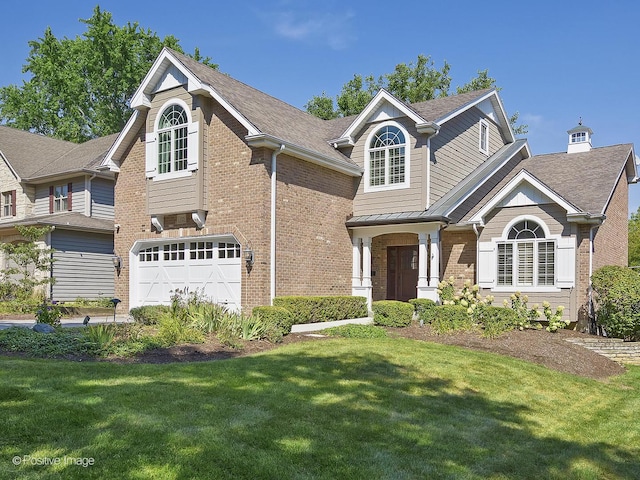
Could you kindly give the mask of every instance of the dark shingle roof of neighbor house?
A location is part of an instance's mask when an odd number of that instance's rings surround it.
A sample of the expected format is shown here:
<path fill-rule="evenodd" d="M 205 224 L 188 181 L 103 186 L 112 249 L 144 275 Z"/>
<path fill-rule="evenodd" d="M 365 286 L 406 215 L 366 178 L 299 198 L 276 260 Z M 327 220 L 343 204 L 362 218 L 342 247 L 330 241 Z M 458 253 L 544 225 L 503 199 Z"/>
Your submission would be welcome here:
<path fill-rule="evenodd" d="M 183 54 L 170 50 L 173 55 L 201 81 L 210 86 L 261 132 L 351 165 L 357 165 L 350 158 L 331 146 L 328 142 L 342 135 L 357 116 L 346 117 L 330 120 L 323 120 L 318 118 L 229 76 L 198 62 Z M 435 99 L 406 106 L 428 121 L 434 121 L 458 109 L 490 91 L 491 88 L 468 93 Z"/>
<path fill-rule="evenodd" d="M 106 153 L 116 138 L 117 134 L 107 136 L 87 141 L 81 144 L 77 144 L 5 126 L 0 126 L 0 151 L 21 180 L 32 180 L 47 176 L 84 171 L 98 171 L 97 168 Z"/>
<path fill-rule="evenodd" d="M 560 153 L 537 155 L 523 160 L 502 179 L 477 205 L 464 215 L 463 221 L 468 219 L 478 211 L 514 177 L 523 170 L 528 172 L 582 212 L 594 215 L 599 215 L 604 213 L 611 195 L 621 174 L 630 161 L 633 162 L 633 147 L 630 143 L 611 146 L 594 148 L 589 152 L 569 153 Z"/>

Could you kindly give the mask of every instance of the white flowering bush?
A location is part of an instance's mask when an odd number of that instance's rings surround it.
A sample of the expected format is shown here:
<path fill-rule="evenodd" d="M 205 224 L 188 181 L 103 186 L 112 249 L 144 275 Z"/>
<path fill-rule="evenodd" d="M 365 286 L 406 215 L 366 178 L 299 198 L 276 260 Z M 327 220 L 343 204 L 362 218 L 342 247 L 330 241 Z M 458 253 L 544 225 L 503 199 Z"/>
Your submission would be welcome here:
<path fill-rule="evenodd" d="M 558 306 L 554 313 L 551 308 L 549 302 L 543 302 L 544 314 L 548 322 L 548 326 L 545 328 L 549 332 L 555 332 L 559 329 L 565 329 L 569 324 L 571 320 L 562 318 L 564 309 L 564 306 Z"/>

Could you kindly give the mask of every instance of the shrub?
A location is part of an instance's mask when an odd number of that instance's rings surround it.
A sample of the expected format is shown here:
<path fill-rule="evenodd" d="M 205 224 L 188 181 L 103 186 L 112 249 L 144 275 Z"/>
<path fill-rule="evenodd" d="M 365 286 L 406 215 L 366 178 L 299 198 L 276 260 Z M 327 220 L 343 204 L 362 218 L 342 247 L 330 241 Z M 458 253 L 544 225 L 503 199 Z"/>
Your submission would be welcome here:
<path fill-rule="evenodd" d="M 374 315 L 374 321 L 375 325 L 379 325 L 391 327 L 405 327 L 411 324 L 414 308 L 411 304 L 404 302 L 392 300 L 384 300 L 380 301 L 372 302 L 372 308 Z"/>
<path fill-rule="evenodd" d="M 433 300 L 421 298 L 421 299 L 415 298 L 417 299 L 410 299 L 409 303 L 413 305 L 416 316 L 426 324 L 431 323 L 433 316 L 433 308 L 437 305 Z"/>
<path fill-rule="evenodd" d="M 631 268 L 615 266 L 605 266 L 595 271 L 592 276 L 592 283 L 595 293 L 597 322 L 606 332 L 608 336 L 637 341 L 640 340 L 640 275 Z"/>
<path fill-rule="evenodd" d="M 483 336 L 491 338 L 494 338 L 505 332 L 512 330 L 518 327 L 519 322 L 519 318 L 517 314 L 513 309 L 503 307 L 487 306 L 483 309 L 481 321 L 483 325 Z"/>
<path fill-rule="evenodd" d="M 510 300 L 504 300 L 503 303 L 504 307 L 511 307 L 516 316 L 516 326 L 521 330 L 528 328 L 533 328 L 537 325 L 536 322 L 540 315 L 537 304 L 535 304 L 530 309 L 527 304 L 528 302 L 528 295 L 522 295 L 518 290 L 514 293 L 510 295 Z"/>
<path fill-rule="evenodd" d="M 56 303 L 49 304 L 46 300 L 43 302 L 35 313 L 36 322 L 48 324 L 55 327 L 59 327 L 61 324 L 62 313 Z"/>
<path fill-rule="evenodd" d="M 265 338 L 274 344 L 282 341 L 283 336 L 290 333 L 294 321 L 294 317 L 290 311 L 284 307 L 272 306 L 260 306 L 253 308 L 252 313 L 263 321 L 265 325 Z"/>
<path fill-rule="evenodd" d="M 158 324 L 162 315 L 168 313 L 170 309 L 165 305 L 155 305 L 151 306 L 144 306 L 132 308 L 129 312 L 135 321 L 147 325 L 153 325 Z"/>
<path fill-rule="evenodd" d="M 468 313 L 468 308 L 461 305 L 442 305 L 434 307 L 433 314 L 432 327 L 436 333 L 440 334 L 458 331 L 470 330 L 474 328 L 475 324 L 473 316 Z"/>
<path fill-rule="evenodd" d="M 342 296 L 285 296 L 283 297 L 276 297 L 273 302 L 274 306 L 284 307 L 292 313 L 294 318 L 294 324 L 322 322 L 365 317 L 368 315 L 366 297 Z"/>
<path fill-rule="evenodd" d="M 162 345 L 166 347 L 182 343 L 202 343 L 204 340 L 204 334 L 200 331 L 190 326 L 186 325 L 180 320 L 173 317 L 168 313 L 162 316 L 159 323 L 158 339 Z"/>
<path fill-rule="evenodd" d="M 387 332 L 383 327 L 372 325 L 349 324 L 330 328 L 321 331 L 324 333 L 331 336 L 338 336 L 346 338 L 383 338 L 387 336 Z"/>

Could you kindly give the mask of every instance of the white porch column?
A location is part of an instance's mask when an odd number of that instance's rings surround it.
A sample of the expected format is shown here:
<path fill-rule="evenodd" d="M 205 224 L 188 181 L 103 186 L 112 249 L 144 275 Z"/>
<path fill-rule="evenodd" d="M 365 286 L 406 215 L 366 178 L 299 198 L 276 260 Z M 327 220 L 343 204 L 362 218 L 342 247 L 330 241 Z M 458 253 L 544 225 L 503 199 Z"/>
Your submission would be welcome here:
<path fill-rule="evenodd" d="M 357 296 L 364 296 L 367 300 L 368 309 L 371 310 L 372 298 L 371 263 L 371 237 L 358 238 L 358 242 L 354 239 L 353 247 L 353 267 L 354 271 L 352 275 L 352 295 Z M 358 243 L 362 242 L 362 254 L 360 251 Z M 360 264 L 362 261 L 362 276 L 360 276 Z"/>
<path fill-rule="evenodd" d="M 430 247 L 431 247 L 430 272 L 430 276 L 429 285 L 432 287 L 437 288 L 439 282 L 440 274 L 440 263 L 439 230 L 430 233 L 431 242 Z"/>
<path fill-rule="evenodd" d="M 429 260 L 428 257 L 428 247 L 427 243 L 428 239 L 428 233 L 418 233 L 419 245 L 418 268 L 418 288 L 423 288 L 429 286 L 428 270 L 427 268 Z"/>
<path fill-rule="evenodd" d="M 361 238 L 354 236 L 352 240 L 352 286 L 354 289 L 362 286 L 361 275 L 361 257 L 360 248 Z"/>
<path fill-rule="evenodd" d="M 428 233 L 424 232 L 418 233 L 419 245 L 419 266 L 417 292 L 417 298 L 427 298 L 437 302 L 439 299 L 437 292 L 439 281 L 439 233 L 436 228 Z M 430 265 L 430 277 L 427 276 L 427 265 Z"/>

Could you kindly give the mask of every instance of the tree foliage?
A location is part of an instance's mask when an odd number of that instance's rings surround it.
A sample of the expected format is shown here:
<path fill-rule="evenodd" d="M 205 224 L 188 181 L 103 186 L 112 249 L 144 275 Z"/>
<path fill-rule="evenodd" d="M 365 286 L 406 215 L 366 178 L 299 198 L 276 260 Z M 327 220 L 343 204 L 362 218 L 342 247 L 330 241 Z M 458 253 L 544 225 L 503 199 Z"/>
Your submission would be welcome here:
<path fill-rule="evenodd" d="M 51 255 L 53 251 L 51 248 L 43 248 L 37 243 L 52 231 L 52 227 L 40 227 L 16 226 L 16 229 L 25 240 L 12 243 L 0 243 L 0 249 L 8 263 L 9 267 L 0 272 L 0 279 L 2 286 L 0 293 L 4 299 L 28 300 L 36 293 L 37 287 L 52 283 L 53 279 L 48 274 L 53 261 Z"/>
<path fill-rule="evenodd" d="M 182 52 L 177 38 L 169 36 L 162 39 L 150 30 L 140 27 L 138 23 L 128 23 L 121 27 L 115 25 L 111 13 L 102 10 L 96 5 L 91 18 L 79 20 L 87 26 L 81 37 L 57 39 L 50 28 L 45 29 L 43 37 L 29 42 L 30 52 L 22 71 L 32 76 L 22 86 L 14 85 L 0 87 L 0 122 L 19 128 L 70 141 L 79 142 L 117 132 L 123 128 L 130 114 L 129 101 L 162 48 L 166 46 Z M 196 47 L 193 58 L 216 69 L 209 57 L 203 58 Z"/>
<path fill-rule="evenodd" d="M 430 56 L 420 54 L 415 62 L 397 64 L 393 72 L 384 75 L 377 78 L 370 75 L 365 77 L 356 73 L 351 80 L 344 84 L 340 93 L 336 98 L 336 102 L 324 92 L 319 96 L 312 97 L 305 106 L 307 112 L 325 120 L 359 114 L 382 87 L 397 98 L 407 103 L 415 103 L 448 96 L 451 86 L 450 65 L 445 61 L 441 68 L 436 67 Z M 477 75 L 464 85 L 456 87 L 456 94 L 466 93 L 487 88 L 496 88 L 496 80 L 488 75 L 488 70 L 480 70 Z M 519 115 L 517 111 L 509 120 L 515 134 L 527 134 L 527 125 L 516 125 Z"/>
<path fill-rule="evenodd" d="M 628 266 L 640 266 L 640 206 L 637 211 L 632 214 L 628 222 Z"/>

